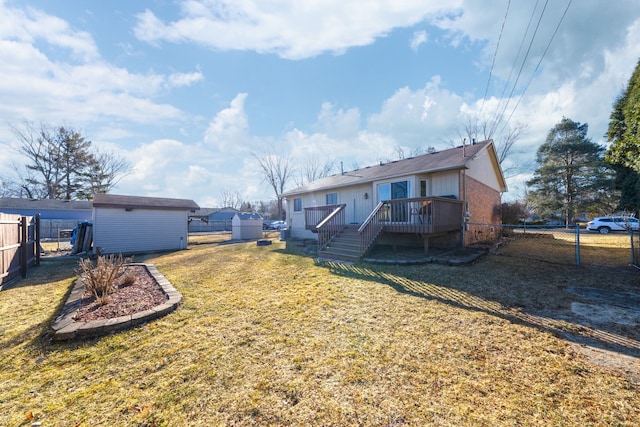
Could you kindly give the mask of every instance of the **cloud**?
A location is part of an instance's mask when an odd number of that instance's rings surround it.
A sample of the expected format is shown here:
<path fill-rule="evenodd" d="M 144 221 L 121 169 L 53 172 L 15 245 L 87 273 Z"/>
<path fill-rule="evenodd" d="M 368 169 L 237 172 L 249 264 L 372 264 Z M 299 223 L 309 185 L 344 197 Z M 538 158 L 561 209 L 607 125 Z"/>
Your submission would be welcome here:
<path fill-rule="evenodd" d="M 244 102 L 247 97 L 247 93 L 239 93 L 231 102 L 229 107 L 219 111 L 210 123 L 204 137 L 204 141 L 206 145 L 214 147 L 220 151 L 227 151 L 231 150 L 236 154 L 247 148 L 246 145 L 250 140 L 248 119 L 244 109 Z"/>
<path fill-rule="evenodd" d="M 328 102 L 323 102 L 314 127 L 318 132 L 324 133 L 332 137 L 349 137 L 357 134 L 361 125 L 361 118 L 359 109 L 355 108 L 343 109 L 336 109 L 334 105 Z"/>
<path fill-rule="evenodd" d="M 48 15 L 34 8 L 27 8 L 23 10 L 7 7 L 4 1 L 0 1 L 0 39 L 12 39 L 17 42 L 30 44 L 36 41 L 43 41 L 48 44 L 70 50 L 75 58 L 84 61 L 98 58 L 98 50 L 94 41 L 88 32 L 73 30 L 66 21 L 54 16 Z"/>
<path fill-rule="evenodd" d="M 426 31 L 423 30 L 414 32 L 413 36 L 410 42 L 410 46 L 413 51 L 417 51 L 420 45 L 424 44 L 428 41 L 428 37 Z"/>
<path fill-rule="evenodd" d="M 183 113 L 172 105 L 154 102 L 153 98 L 163 94 L 169 89 L 191 85 L 203 79 L 201 71 L 165 75 L 152 72 L 134 73 L 124 68 L 113 66 L 102 59 L 90 34 L 73 30 L 66 21 L 32 8 L 24 10 L 12 9 L 0 1 L 0 64 L 0 99 L 12 101 L 0 102 L 0 114 L 8 122 L 27 120 L 67 121 L 71 116 L 75 122 L 88 122 L 94 120 L 117 120 L 150 124 L 184 120 Z M 50 57 L 49 47 L 64 47 L 69 53 L 57 51 L 55 58 Z"/>
<path fill-rule="evenodd" d="M 199 71 L 195 72 L 189 73 L 173 73 L 167 77 L 167 85 L 169 88 L 178 87 L 189 86 L 204 79 L 203 74 Z"/>
<path fill-rule="evenodd" d="M 237 1 L 233 0 L 192 0 L 182 3 L 182 18 L 166 23 L 152 11 L 148 9 L 138 15 L 134 33 L 140 40 L 156 44 L 163 41 L 174 43 L 188 42 L 200 44 L 218 50 L 251 50 L 261 53 L 273 53 L 288 59 L 302 59 L 328 52 L 339 54 L 352 47 L 370 45 L 376 38 L 383 37 L 395 28 L 412 26 L 430 16 L 455 10 L 460 6 L 462 0 L 446 2 L 437 1 L 401 2 L 390 0 L 368 1 L 366 5 L 334 0 L 315 2 L 290 0 L 277 2 L 263 2 L 256 0 Z"/>
<path fill-rule="evenodd" d="M 382 134 L 390 135 L 405 146 L 412 148 L 417 148 L 426 145 L 433 146 L 443 141 L 446 135 L 453 132 L 452 127 L 458 123 L 460 114 L 464 104 L 464 98 L 444 88 L 439 76 L 434 76 L 423 88 L 414 91 L 407 87 L 400 88 L 389 98 L 385 101 L 379 113 L 372 114 L 367 120 L 367 129 Z"/>

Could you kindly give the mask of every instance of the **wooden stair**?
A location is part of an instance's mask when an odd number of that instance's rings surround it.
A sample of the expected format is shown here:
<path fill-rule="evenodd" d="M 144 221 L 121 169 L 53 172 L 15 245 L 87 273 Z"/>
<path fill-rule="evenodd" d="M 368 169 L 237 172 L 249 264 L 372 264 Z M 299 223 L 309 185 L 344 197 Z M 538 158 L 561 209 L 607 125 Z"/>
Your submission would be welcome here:
<path fill-rule="evenodd" d="M 341 231 L 328 243 L 326 247 L 318 252 L 318 257 L 347 261 L 356 262 L 360 261 L 362 255 L 360 252 L 360 237 L 358 231 L 359 225 L 349 225 Z"/>

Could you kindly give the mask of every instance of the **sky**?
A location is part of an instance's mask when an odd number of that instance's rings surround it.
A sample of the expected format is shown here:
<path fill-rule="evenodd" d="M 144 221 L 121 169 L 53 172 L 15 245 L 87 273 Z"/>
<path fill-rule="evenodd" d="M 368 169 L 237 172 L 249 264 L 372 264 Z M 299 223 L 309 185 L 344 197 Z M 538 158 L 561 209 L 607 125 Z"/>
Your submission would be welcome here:
<path fill-rule="evenodd" d="M 12 162 L 23 163 L 11 127 L 27 122 L 69 126 L 80 131 L 95 149 L 112 152 L 128 161 L 132 168 L 111 192 L 115 194 L 193 199 L 202 207 L 220 207 L 224 193 L 236 193 L 249 202 L 274 199 L 274 193 L 262 178 L 256 156 L 268 152 L 292 159 L 298 179 L 289 181 L 294 188 L 307 163 L 333 164 L 335 173 L 418 153 L 460 145 L 470 124 L 486 124 L 498 146 L 510 129 L 526 127 L 504 164 L 509 190 L 504 200 L 520 199 L 535 167 L 535 153 L 550 131 L 564 116 L 589 126 L 589 139 L 604 146 L 612 105 L 625 88 L 640 56 L 640 8 L 635 0 L 367 0 L 150 0 L 146 1 L 0 0 L 0 177 L 10 173 Z"/>

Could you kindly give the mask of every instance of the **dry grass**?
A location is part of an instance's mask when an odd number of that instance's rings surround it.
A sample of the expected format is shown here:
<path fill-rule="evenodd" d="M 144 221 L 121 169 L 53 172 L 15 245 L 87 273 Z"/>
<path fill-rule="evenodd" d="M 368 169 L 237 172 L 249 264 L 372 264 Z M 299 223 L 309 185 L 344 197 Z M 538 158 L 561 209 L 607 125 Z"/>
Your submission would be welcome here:
<path fill-rule="evenodd" d="M 72 284 L 75 260 L 47 259 L 16 287 L 0 293 L 0 425 L 18 426 L 41 420 L 42 425 L 180 426 L 185 425 L 388 425 L 638 425 L 640 419 L 639 389 L 616 374 L 589 364 L 548 331 L 573 325 L 530 315 L 539 308 L 566 308 L 572 299 L 562 289 L 570 285 L 603 287 L 637 285 L 637 276 L 625 269 L 579 269 L 498 256 L 485 257 L 474 265 L 454 268 L 434 264 L 410 267 L 349 266 L 320 262 L 288 252 L 274 234 L 272 246 L 258 247 L 255 243 L 223 244 L 224 236 L 202 236 L 190 239 L 190 250 L 148 257 L 185 297 L 184 305 L 170 315 L 133 330 L 81 343 L 50 344 L 45 331 Z"/>
<path fill-rule="evenodd" d="M 519 233 L 518 238 L 509 243 L 507 253 L 511 256 L 515 256 L 560 264 L 572 265 L 576 263 L 576 237 L 573 230 L 558 229 L 554 231 L 538 232 L 534 231 L 523 235 Z M 594 265 L 615 267 L 621 265 L 630 265 L 631 257 L 630 249 L 631 245 L 630 236 L 625 233 L 613 233 L 605 235 L 582 230 L 580 234 L 580 261 L 582 265 Z"/>

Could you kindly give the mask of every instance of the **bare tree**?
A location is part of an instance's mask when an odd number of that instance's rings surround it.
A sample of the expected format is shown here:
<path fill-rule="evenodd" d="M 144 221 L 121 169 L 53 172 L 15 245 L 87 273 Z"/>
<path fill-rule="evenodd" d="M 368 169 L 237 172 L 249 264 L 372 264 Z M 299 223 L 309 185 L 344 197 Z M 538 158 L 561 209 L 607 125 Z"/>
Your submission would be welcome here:
<path fill-rule="evenodd" d="M 20 146 L 18 151 L 27 157 L 31 163 L 26 165 L 27 174 L 20 174 L 24 179 L 23 187 L 33 188 L 39 185 L 42 187 L 47 198 L 54 199 L 59 195 L 59 188 L 62 178 L 60 175 L 60 150 L 56 140 L 55 129 L 50 126 L 42 123 L 39 128 L 31 122 L 24 122 L 22 127 L 14 126 L 10 126 L 14 135 L 18 140 Z M 42 192 L 42 190 L 30 190 L 33 192 Z"/>
<path fill-rule="evenodd" d="M 283 212 L 283 200 L 282 195 L 289 181 L 293 175 L 293 169 L 291 155 L 280 155 L 275 153 L 266 146 L 260 153 L 251 153 L 258 162 L 263 179 L 273 190 L 277 200 L 278 214 L 278 219 L 284 219 Z"/>
<path fill-rule="evenodd" d="M 294 176 L 295 185 L 301 186 L 307 183 L 312 182 L 330 175 L 333 171 L 335 166 L 333 161 L 327 161 L 323 163 L 316 157 L 310 156 L 300 165 L 299 174 Z"/>
<path fill-rule="evenodd" d="M 236 190 L 228 190 L 224 189 L 220 191 L 221 199 L 221 207 L 230 207 L 234 209 L 240 209 L 244 202 L 244 199 L 240 192 Z"/>
<path fill-rule="evenodd" d="M 109 151 L 96 151 L 93 156 L 93 160 L 89 166 L 88 175 L 90 191 L 89 196 L 99 193 L 107 193 L 116 186 L 121 179 L 128 174 L 131 169 L 131 165 L 123 158 L 118 156 L 114 153 Z"/>
<path fill-rule="evenodd" d="M 518 169 L 522 169 L 522 167 L 512 166 L 505 167 L 507 159 L 519 153 L 515 149 L 515 145 L 526 133 L 529 129 L 529 124 L 516 122 L 511 126 L 505 125 L 498 134 L 494 134 L 496 129 L 486 120 L 479 120 L 472 116 L 468 116 L 465 124 L 461 127 L 456 129 L 458 140 L 463 143 L 472 143 L 472 141 L 481 141 L 493 139 L 497 154 L 499 163 L 503 168 L 503 173 L 507 176 L 513 175 Z M 456 140 L 450 139 L 449 144 L 453 146 L 460 145 Z"/>
<path fill-rule="evenodd" d="M 10 181 L 14 193 L 34 198 L 89 199 L 95 192 L 108 192 L 130 168 L 126 161 L 112 153 L 90 151 L 91 142 L 72 128 L 41 123 L 40 125 L 25 121 L 21 126 L 9 126 L 18 142 L 17 151 L 27 158 L 27 162 L 22 168 L 14 164 L 15 177 Z"/>

